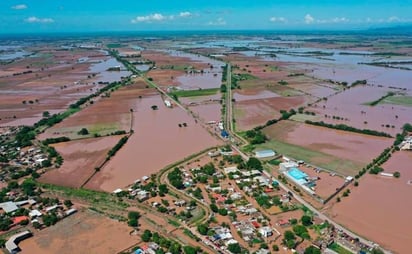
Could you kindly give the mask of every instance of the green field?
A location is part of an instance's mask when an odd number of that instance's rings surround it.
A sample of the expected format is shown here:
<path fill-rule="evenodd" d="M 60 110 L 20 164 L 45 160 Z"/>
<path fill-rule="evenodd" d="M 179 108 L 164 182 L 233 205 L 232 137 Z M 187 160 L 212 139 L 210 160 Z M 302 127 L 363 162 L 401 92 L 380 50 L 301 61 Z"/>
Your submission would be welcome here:
<path fill-rule="evenodd" d="M 287 143 L 282 142 L 277 140 L 270 140 L 263 144 L 256 145 L 256 150 L 267 149 L 273 149 L 278 153 L 299 160 L 303 160 L 319 167 L 339 173 L 346 176 L 350 175 L 354 175 L 365 165 L 351 161 L 350 161 L 317 151 L 312 150 L 299 146 Z"/>
<path fill-rule="evenodd" d="M 179 97 L 190 97 L 205 96 L 216 95 L 219 90 L 219 88 L 211 88 L 213 89 L 208 89 L 190 90 L 183 90 L 171 92 L 170 94 Z"/>
<path fill-rule="evenodd" d="M 412 106 L 412 96 L 391 96 L 389 97 L 388 97 L 383 100 L 382 100 L 380 104 L 389 104 L 405 106 Z"/>
<path fill-rule="evenodd" d="M 119 43 L 109 43 L 111 44 L 107 44 L 106 46 L 111 49 L 114 48 L 119 48 L 123 47 L 123 45 Z"/>
<path fill-rule="evenodd" d="M 334 243 L 328 247 L 330 249 L 338 253 L 339 254 L 352 254 L 355 252 L 352 252 L 343 247 L 336 243 Z"/>
<path fill-rule="evenodd" d="M 290 120 L 292 120 L 297 122 L 301 122 L 303 123 L 308 120 L 313 121 L 317 121 L 318 119 L 318 117 L 316 116 L 305 114 L 296 114 L 291 117 L 290 116 Z"/>

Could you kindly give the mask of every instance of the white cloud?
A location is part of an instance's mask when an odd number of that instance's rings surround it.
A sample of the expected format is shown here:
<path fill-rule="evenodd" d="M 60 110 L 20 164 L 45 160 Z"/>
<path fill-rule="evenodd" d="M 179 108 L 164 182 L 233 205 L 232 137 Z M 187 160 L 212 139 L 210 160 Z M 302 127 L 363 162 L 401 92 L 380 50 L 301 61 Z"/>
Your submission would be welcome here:
<path fill-rule="evenodd" d="M 287 23 L 287 19 L 283 17 L 271 17 L 269 20 L 272 22 L 283 23 Z"/>
<path fill-rule="evenodd" d="M 23 4 L 17 4 L 19 5 L 15 5 L 11 7 L 12 9 L 17 10 L 23 10 L 28 8 L 27 5 Z"/>
<path fill-rule="evenodd" d="M 30 17 L 24 20 L 27 22 L 30 23 L 53 23 L 54 21 L 53 19 L 49 18 L 40 18 L 33 16 L 31 17 Z"/>
<path fill-rule="evenodd" d="M 208 25 L 215 26 L 223 26 L 227 24 L 225 20 L 222 18 L 218 18 L 218 19 L 214 21 L 210 21 L 208 24 Z"/>
<path fill-rule="evenodd" d="M 155 13 L 150 15 L 144 16 L 138 16 L 130 21 L 133 23 L 147 22 L 158 21 L 162 21 L 166 19 L 167 19 L 167 17 L 159 13 Z"/>
<path fill-rule="evenodd" d="M 402 20 L 396 16 L 392 16 L 388 18 L 387 22 L 391 23 L 394 22 L 399 22 Z"/>
<path fill-rule="evenodd" d="M 191 12 L 185 11 L 187 12 L 180 12 L 179 17 L 191 17 L 193 14 Z"/>
<path fill-rule="evenodd" d="M 334 23 L 345 23 L 349 22 L 349 19 L 345 17 L 342 17 L 338 18 L 340 17 L 336 17 L 332 19 L 331 22 Z"/>
<path fill-rule="evenodd" d="M 147 23 L 158 22 L 169 20 L 174 20 L 178 18 L 186 18 L 191 17 L 194 15 L 190 12 L 186 11 L 182 12 L 181 12 L 175 15 L 164 15 L 160 13 L 154 13 L 149 15 L 143 16 L 138 16 L 131 20 L 131 23 L 135 23 L 133 24 L 145 22 Z"/>
<path fill-rule="evenodd" d="M 315 19 L 309 14 L 306 14 L 304 18 L 304 20 L 306 24 L 310 24 L 314 23 Z"/>

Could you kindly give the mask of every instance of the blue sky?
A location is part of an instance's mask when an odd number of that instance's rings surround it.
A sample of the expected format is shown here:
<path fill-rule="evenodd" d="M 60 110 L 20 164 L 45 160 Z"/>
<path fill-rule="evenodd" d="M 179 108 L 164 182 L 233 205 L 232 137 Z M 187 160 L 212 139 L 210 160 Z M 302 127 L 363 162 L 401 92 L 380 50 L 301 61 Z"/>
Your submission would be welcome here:
<path fill-rule="evenodd" d="M 191 30 L 246 29 L 300 30 L 315 29 L 357 29 L 386 26 L 401 24 L 412 24 L 412 0 L 396 1 L 371 0 L 367 1 L 357 0 L 306 0 L 271 1 L 265 0 L 238 0 L 234 1 L 224 0 L 130 0 L 72 0 L 0 0 L 0 33 L 57 32 L 98 31 L 136 31 L 159 30 Z"/>

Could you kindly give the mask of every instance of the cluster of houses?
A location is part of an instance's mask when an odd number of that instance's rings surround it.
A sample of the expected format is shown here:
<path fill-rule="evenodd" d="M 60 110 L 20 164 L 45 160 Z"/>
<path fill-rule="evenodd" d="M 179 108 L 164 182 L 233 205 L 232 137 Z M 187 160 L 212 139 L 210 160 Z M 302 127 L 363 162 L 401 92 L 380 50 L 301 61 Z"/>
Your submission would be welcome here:
<path fill-rule="evenodd" d="M 33 225 L 33 227 L 37 228 L 43 227 L 44 225 L 42 217 L 50 213 L 55 213 L 58 220 L 62 219 L 73 214 L 78 211 L 74 208 L 68 208 L 62 205 L 57 204 L 50 206 L 44 207 L 33 199 L 27 199 L 29 200 L 15 201 L 9 201 L 0 203 L 0 212 L 4 218 L 10 218 L 12 222 L 11 228 L 21 225 L 25 225 L 29 223 Z M 11 236 L 5 244 L 5 247 L 9 253 L 16 253 L 20 251 L 18 244 L 21 241 L 33 235 L 29 230 L 25 230 Z M 29 211 L 27 215 L 16 215 L 16 212 L 20 211 L 22 207 L 23 208 Z M 35 224 L 39 225 L 36 227 Z"/>
<path fill-rule="evenodd" d="M 0 146 L 0 155 L 6 158 L 14 158 L 9 160 L 8 164 L 14 166 L 22 166 L 37 167 L 41 166 L 44 161 L 48 159 L 47 155 L 39 148 L 34 146 L 27 148 Z"/>
<path fill-rule="evenodd" d="M 133 254 L 156 254 L 161 248 L 158 244 L 153 242 L 148 242 L 150 243 L 145 244 L 139 248 L 134 251 Z M 168 252 L 166 254 L 170 253 L 170 254 L 172 253 Z"/>

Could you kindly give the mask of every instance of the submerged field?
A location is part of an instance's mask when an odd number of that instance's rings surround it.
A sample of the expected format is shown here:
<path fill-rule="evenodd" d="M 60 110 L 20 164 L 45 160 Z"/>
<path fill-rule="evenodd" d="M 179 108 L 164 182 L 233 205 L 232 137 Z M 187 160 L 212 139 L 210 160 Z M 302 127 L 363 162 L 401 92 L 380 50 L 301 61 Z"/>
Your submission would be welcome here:
<path fill-rule="evenodd" d="M 85 187 L 87 188 L 111 192 L 116 189 L 124 187 L 142 177 L 157 173 L 162 168 L 172 163 L 204 149 L 222 144 L 222 142 L 208 132 L 187 113 L 178 107 L 171 108 L 167 108 L 160 95 L 153 95 L 144 97 L 135 101 L 134 119 L 134 133 L 126 144 L 107 165 L 98 172 Z M 158 106 L 157 111 L 150 108 L 154 105 Z M 187 127 L 178 127 L 185 122 Z"/>
<path fill-rule="evenodd" d="M 92 211 L 82 211 L 65 219 L 52 227 L 45 229 L 40 232 L 36 232 L 34 237 L 21 242 L 19 245 L 23 253 L 43 253 L 47 254 L 58 253 L 66 254 L 77 253 L 102 253 L 106 254 L 117 253 L 128 247 L 133 245 L 140 241 L 140 236 L 133 236 L 129 234 L 131 230 L 126 224 L 110 219 Z"/>
<path fill-rule="evenodd" d="M 412 202 L 410 198 L 412 194 L 412 185 L 408 184 L 408 180 L 412 180 L 412 171 L 409 169 L 412 162 L 412 153 L 408 151 L 395 152 L 388 162 L 383 165 L 385 172 L 392 173 L 396 171 L 402 173 L 399 179 L 389 177 L 366 174 L 359 182 L 359 187 L 353 188 L 349 197 L 343 199 L 341 203 L 336 203 L 329 212 L 335 220 L 354 231 L 369 238 L 384 247 L 392 250 L 396 253 L 408 253 L 409 249 L 409 244 L 412 240 L 412 236 L 410 233 L 410 211 L 412 208 Z"/>
<path fill-rule="evenodd" d="M 320 167 L 338 172 L 345 175 L 355 175 L 360 169 L 371 161 L 385 149 L 391 145 L 393 141 L 392 139 L 372 136 L 342 131 L 334 130 L 322 127 L 313 126 L 292 121 L 282 121 L 264 129 L 264 133 L 269 137 L 270 141 L 265 144 L 258 146 L 262 148 L 271 148 L 280 153 L 293 158 L 306 161 Z"/>
<path fill-rule="evenodd" d="M 65 186 L 78 188 L 82 186 L 89 177 L 95 172 L 95 168 L 101 166 L 105 159 L 109 150 L 120 140 L 121 136 L 112 136 L 108 137 L 78 140 L 52 145 L 64 159 L 64 163 L 60 168 L 47 171 L 45 174 L 41 176 L 40 181 L 42 182 Z"/>

